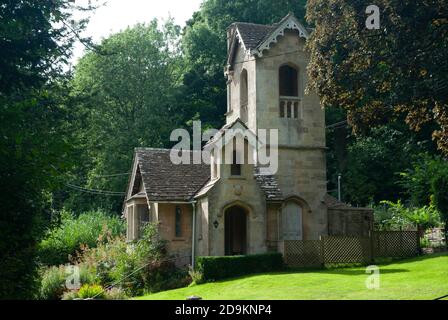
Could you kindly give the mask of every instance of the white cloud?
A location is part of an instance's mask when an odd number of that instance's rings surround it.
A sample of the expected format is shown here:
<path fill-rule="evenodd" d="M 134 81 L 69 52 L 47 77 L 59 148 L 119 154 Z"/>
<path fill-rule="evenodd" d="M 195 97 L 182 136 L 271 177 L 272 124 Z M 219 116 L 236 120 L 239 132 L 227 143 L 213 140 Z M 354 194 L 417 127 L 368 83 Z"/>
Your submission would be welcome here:
<path fill-rule="evenodd" d="M 188 19 L 190 19 L 195 11 L 199 10 L 202 0 L 111 0 L 107 0 L 106 5 L 98 9 L 92 14 L 90 14 L 90 21 L 86 30 L 82 35 L 91 37 L 97 42 L 113 33 L 114 33 L 141 22 L 148 22 L 155 18 L 165 19 L 170 16 L 174 18 L 177 24 L 183 26 Z M 74 50 L 73 62 L 76 62 L 82 55 L 84 50 L 84 46 L 78 42 Z M 78 0 L 77 2 L 82 4 L 89 0 Z"/>

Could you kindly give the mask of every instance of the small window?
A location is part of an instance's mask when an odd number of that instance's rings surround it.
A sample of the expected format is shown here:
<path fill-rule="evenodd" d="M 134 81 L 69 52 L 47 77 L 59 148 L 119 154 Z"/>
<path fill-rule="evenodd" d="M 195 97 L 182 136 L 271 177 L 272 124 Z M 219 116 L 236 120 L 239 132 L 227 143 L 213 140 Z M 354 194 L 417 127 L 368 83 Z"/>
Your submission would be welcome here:
<path fill-rule="evenodd" d="M 228 105 L 227 107 L 227 111 L 230 112 L 232 111 L 232 91 L 231 86 L 232 88 L 232 83 L 233 82 L 229 81 L 227 83 L 228 88 L 227 95 L 227 101 Z"/>
<path fill-rule="evenodd" d="M 129 206 L 127 209 L 127 239 L 130 240 L 134 240 L 134 213 L 133 215 L 134 208 L 133 206 Z"/>
<path fill-rule="evenodd" d="M 175 212 L 175 237 L 179 238 L 180 237 L 182 236 L 181 227 L 181 218 L 182 214 L 181 209 L 180 207 L 176 207 Z"/>
<path fill-rule="evenodd" d="M 233 151 L 233 159 L 231 167 L 231 175 L 234 176 L 241 176 L 241 164 L 238 164 L 237 157 L 237 152 L 235 151 Z"/>
<path fill-rule="evenodd" d="M 280 67 L 279 74 L 279 84 L 280 96 L 294 97 L 298 97 L 298 71 L 294 68 L 285 64 L 284 66 Z"/>
<path fill-rule="evenodd" d="M 240 103 L 241 107 L 243 107 L 247 106 L 248 102 L 248 74 L 246 70 L 244 69 L 241 74 L 240 79 Z"/>
<path fill-rule="evenodd" d="M 248 74 L 246 70 L 243 70 L 240 77 L 240 119 L 245 123 L 249 122 L 248 121 Z"/>

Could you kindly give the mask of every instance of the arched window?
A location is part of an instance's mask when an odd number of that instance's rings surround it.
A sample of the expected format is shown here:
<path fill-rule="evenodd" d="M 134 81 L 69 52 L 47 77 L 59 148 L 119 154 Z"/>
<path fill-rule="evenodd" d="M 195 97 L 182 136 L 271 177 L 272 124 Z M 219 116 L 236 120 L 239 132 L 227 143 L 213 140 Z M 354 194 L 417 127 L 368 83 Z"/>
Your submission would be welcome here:
<path fill-rule="evenodd" d="M 279 82 L 280 104 L 280 118 L 286 118 L 297 119 L 302 118 L 301 109 L 301 103 L 299 95 L 299 74 L 297 69 L 291 66 L 287 65 L 282 65 L 279 70 Z"/>
<path fill-rule="evenodd" d="M 299 97 L 298 80 L 298 70 L 288 65 L 283 65 L 285 66 L 280 67 L 279 74 L 280 96 L 287 97 Z"/>
<path fill-rule="evenodd" d="M 240 117 L 243 122 L 247 123 L 248 113 L 247 109 L 248 105 L 248 75 L 247 70 L 244 69 L 241 74 L 240 79 Z"/>

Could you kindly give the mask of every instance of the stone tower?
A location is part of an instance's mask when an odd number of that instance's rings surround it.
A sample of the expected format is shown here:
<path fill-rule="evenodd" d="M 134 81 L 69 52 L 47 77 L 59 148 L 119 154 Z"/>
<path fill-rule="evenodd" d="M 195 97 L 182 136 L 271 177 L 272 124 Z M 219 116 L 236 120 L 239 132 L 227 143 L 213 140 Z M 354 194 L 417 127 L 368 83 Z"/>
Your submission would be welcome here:
<path fill-rule="evenodd" d="M 304 47 L 310 32 L 290 13 L 279 23 L 271 26 L 243 23 L 235 23 L 230 26 L 228 32 L 228 60 L 226 69 L 228 96 L 227 125 L 240 118 L 255 133 L 260 129 L 278 129 L 279 141 L 279 167 L 276 176 L 286 201 L 282 210 L 300 210 L 300 223 L 312 223 L 303 228 L 305 234 L 298 234 L 291 239 L 314 239 L 327 232 L 327 210 L 323 200 L 326 194 L 325 115 L 317 95 L 312 93 L 305 93 L 307 82 L 307 67 L 309 60 L 309 54 Z M 288 205 L 288 198 L 294 204 L 295 208 Z"/>

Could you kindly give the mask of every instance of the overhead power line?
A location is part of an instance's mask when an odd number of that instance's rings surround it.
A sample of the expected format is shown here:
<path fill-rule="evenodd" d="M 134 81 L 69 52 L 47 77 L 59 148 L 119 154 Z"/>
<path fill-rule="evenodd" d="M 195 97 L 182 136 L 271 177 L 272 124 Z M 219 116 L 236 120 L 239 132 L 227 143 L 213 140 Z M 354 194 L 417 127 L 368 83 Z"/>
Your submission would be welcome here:
<path fill-rule="evenodd" d="M 333 124 L 326 126 L 326 129 L 336 128 L 343 127 L 347 126 L 349 121 L 345 120 L 334 124 Z"/>
<path fill-rule="evenodd" d="M 123 197 L 124 196 L 126 195 L 126 192 L 119 192 L 104 190 L 90 189 L 79 186 L 74 185 L 69 183 L 65 183 L 65 185 L 69 188 L 73 189 L 80 192 L 98 195 Z"/>

